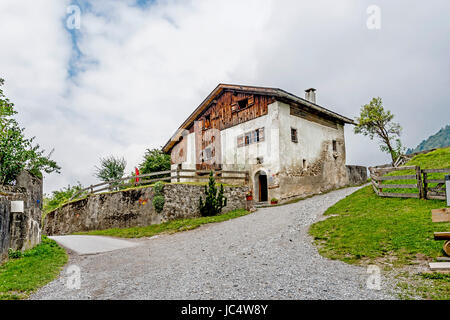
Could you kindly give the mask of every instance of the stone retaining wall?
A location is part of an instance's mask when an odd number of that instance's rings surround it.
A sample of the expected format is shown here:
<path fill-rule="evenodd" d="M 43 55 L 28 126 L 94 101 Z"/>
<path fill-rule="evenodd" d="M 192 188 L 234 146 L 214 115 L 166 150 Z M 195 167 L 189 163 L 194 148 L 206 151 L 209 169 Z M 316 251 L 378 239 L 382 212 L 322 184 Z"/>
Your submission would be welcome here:
<path fill-rule="evenodd" d="M 8 256 L 8 249 L 25 251 L 40 243 L 41 239 L 41 234 L 42 198 L 43 194 L 42 189 L 42 180 L 35 177 L 27 172 L 24 172 L 16 178 L 16 186 L 6 186 L 0 185 L 0 262 L 4 261 Z M 10 212 L 11 201 L 24 201 L 24 213 Z"/>
<path fill-rule="evenodd" d="M 152 187 L 125 190 L 116 192 L 93 195 L 89 197 L 63 206 L 48 214 L 45 219 L 43 229 L 45 234 L 52 235 L 70 234 L 75 232 L 116 228 L 124 228 L 156 224 L 170 220 L 182 218 L 200 217 L 198 206 L 200 194 L 204 198 L 204 186 L 188 184 L 164 184 L 164 190 L 165 204 L 162 212 L 157 213 L 152 204 L 154 192 Z M 223 213 L 238 209 L 246 208 L 247 203 L 245 195 L 248 190 L 247 186 L 239 187 L 223 187 L 227 198 L 227 206 L 223 209 Z"/>
<path fill-rule="evenodd" d="M 349 185 L 359 185 L 367 182 L 368 178 L 367 172 L 367 168 L 365 166 L 347 165 L 346 167 L 349 181 Z"/>

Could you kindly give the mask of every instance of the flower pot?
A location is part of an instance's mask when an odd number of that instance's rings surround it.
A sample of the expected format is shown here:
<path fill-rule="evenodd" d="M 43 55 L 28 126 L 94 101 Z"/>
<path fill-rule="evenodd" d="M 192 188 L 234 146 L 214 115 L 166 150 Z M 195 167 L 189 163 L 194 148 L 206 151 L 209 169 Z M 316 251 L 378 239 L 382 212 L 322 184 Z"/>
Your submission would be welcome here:
<path fill-rule="evenodd" d="M 278 201 L 271 201 L 272 206 L 273 205 L 278 204 Z"/>
<path fill-rule="evenodd" d="M 252 201 L 253 199 L 253 197 L 252 196 L 248 196 L 246 197 L 247 201 Z"/>

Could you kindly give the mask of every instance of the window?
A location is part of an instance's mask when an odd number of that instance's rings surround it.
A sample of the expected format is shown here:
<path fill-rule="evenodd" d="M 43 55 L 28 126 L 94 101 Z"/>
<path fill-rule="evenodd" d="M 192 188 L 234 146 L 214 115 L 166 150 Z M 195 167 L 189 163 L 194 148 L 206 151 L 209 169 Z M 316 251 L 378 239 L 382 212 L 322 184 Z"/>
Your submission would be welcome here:
<path fill-rule="evenodd" d="M 206 115 L 208 116 L 205 116 L 204 124 L 204 128 L 205 130 L 210 128 L 211 124 L 210 119 L 210 115 Z"/>
<path fill-rule="evenodd" d="M 246 133 L 245 136 L 245 145 L 248 145 L 252 143 L 251 136 L 252 136 L 252 132 L 248 132 L 250 133 Z"/>
<path fill-rule="evenodd" d="M 245 109 L 248 105 L 248 99 L 243 99 L 239 101 L 238 102 L 239 109 Z"/>
<path fill-rule="evenodd" d="M 303 168 L 306 169 L 307 164 L 306 159 L 303 159 Z"/>
<path fill-rule="evenodd" d="M 333 140 L 332 143 L 333 152 L 336 152 L 337 150 L 337 144 L 336 140 Z"/>
<path fill-rule="evenodd" d="M 212 151 L 210 147 L 209 147 L 205 149 L 204 152 L 204 159 L 206 160 L 210 160 L 212 157 Z"/>
<path fill-rule="evenodd" d="M 244 146 L 244 137 L 245 136 L 242 135 L 238 136 L 237 141 L 237 146 L 240 147 Z"/>
<path fill-rule="evenodd" d="M 297 133 L 297 129 L 293 128 L 291 128 L 291 141 L 295 143 L 299 142 L 298 141 Z"/>
<path fill-rule="evenodd" d="M 240 147 L 247 145 L 264 141 L 264 128 L 260 128 L 246 133 L 237 137 L 237 146 Z"/>

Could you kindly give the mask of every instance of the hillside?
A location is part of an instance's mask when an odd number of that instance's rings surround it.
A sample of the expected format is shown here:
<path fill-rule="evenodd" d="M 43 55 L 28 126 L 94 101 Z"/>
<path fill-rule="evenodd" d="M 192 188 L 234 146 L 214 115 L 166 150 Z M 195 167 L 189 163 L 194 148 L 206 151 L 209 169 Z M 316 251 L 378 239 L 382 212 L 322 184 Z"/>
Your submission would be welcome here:
<path fill-rule="evenodd" d="M 409 154 L 426 150 L 428 150 L 436 148 L 442 148 L 450 146 L 450 125 L 447 125 L 447 126 L 439 130 L 437 133 L 422 141 L 416 148 L 407 150 L 406 154 Z"/>
<path fill-rule="evenodd" d="M 309 231 L 314 238 L 320 254 L 328 258 L 337 259 L 349 263 L 366 266 L 370 264 L 374 264 L 398 279 L 398 285 L 401 290 L 401 298 L 417 298 L 450 300 L 450 274 L 441 274 L 437 273 L 429 274 L 420 272 L 428 269 L 428 263 L 443 255 L 442 249 L 443 241 L 433 241 L 433 231 L 449 231 L 450 223 L 433 223 L 431 219 L 431 210 L 445 207 L 445 201 L 408 198 L 384 198 L 376 195 L 370 185 L 357 191 L 329 208 L 325 214 L 330 218 L 313 224 Z M 450 147 L 419 155 L 410 160 L 406 165 L 418 165 L 422 168 L 450 168 Z M 442 178 L 443 174 L 437 173 L 441 176 L 432 177 L 436 179 Z"/>

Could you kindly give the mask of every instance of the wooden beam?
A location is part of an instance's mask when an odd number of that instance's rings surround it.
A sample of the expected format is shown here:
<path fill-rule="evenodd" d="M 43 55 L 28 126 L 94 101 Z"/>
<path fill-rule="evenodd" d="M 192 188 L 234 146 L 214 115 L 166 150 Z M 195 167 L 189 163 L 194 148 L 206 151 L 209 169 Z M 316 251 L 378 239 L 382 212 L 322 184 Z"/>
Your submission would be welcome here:
<path fill-rule="evenodd" d="M 446 232 L 434 232 L 434 239 L 437 240 L 450 240 L 450 231 Z"/>
<path fill-rule="evenodd" d="M 432 222 L 450 222 L 450 208 L 443 208 L 441 209 L 434 209 L 430 212 L 432 212 Z"/>
<path fill-rule="evenodd" d="M 426 182 L 429 183 L 445 183 L 445 179 L 427 179 Z"/>
<path fill-rule="evenodd" d="M 376 186 L 379 188 L 388 189 L 401 188 L 399 189 L 410 188 L 417 188 L 417 185 L 415 184 L 378 184 Z"/>
<path fill-rule="evenodd" d="M 416 175 L 403 175 L 399 176 L 387 176 L 379 177 L 378 180 L 416 180 Z"/>
<path fill-rule="evenodd" d="M 419 195 L 415 193 L 393 193 L 379 192 L 378 195 L 384 197 L 404 198 L 419 198 Z"/>
<path fill-rule="evenodd" d="M 450 262 L 431 262 L 430 264 L 429 262 L 429 266 L 432 271 L 439 271 L 450 270 Z"/>
<path fill-rule="evenodd" d="M 450 168 L 446 168 L 448 169 L 423 169 L 422 172 L 429 173 L 450 173 Z"/>
<path fill-rule="evenodd" d="M 416 166 L 405 166 L 403 167 L 392 167 L 378 168 L 374 168 L 372 169 L 376 172 L 388 173 L 394 171 L 412 170 L 416 170 Z"/>

